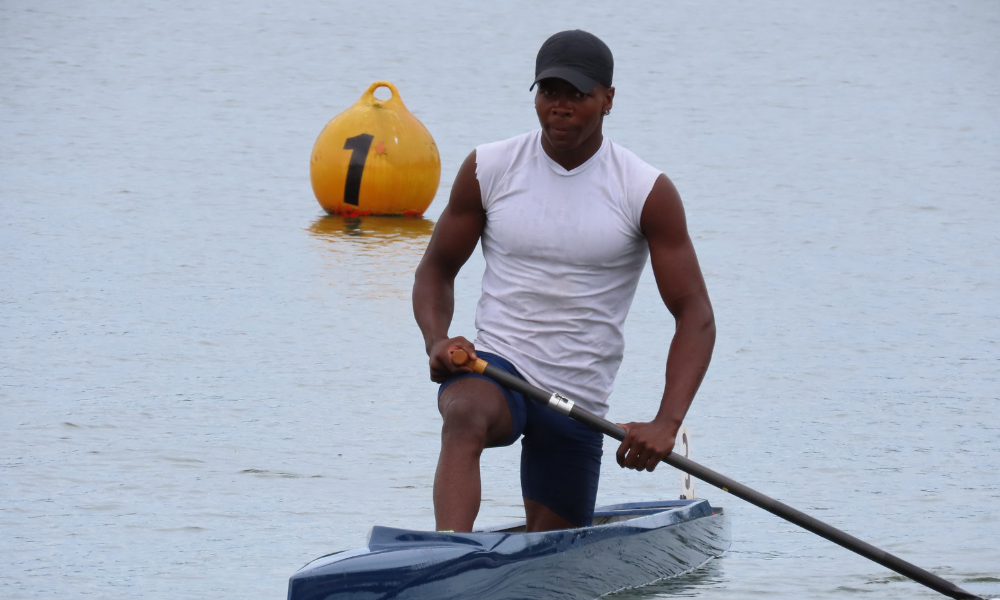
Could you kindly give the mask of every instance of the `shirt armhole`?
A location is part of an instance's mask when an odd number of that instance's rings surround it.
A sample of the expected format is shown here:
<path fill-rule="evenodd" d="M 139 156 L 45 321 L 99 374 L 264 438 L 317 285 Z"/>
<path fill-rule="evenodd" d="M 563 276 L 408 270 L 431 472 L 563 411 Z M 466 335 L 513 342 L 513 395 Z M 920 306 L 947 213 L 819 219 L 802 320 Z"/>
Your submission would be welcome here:
<path fill-rule="evenodd" d="M 484 209 L 488 206 L 489 199 L 492 193 L 492 178 L 489 171 L 488 164 L 488 157 L 489 153 L 486 149 L 484 145 L 476 147 L 476 177 L 480 187 L 481 193 L 481 199 Z"/>
<path fill-rule="evenodd" d="M 488 211 L 496 195 L 498 185 L 510 162 L 508 157 L 506 161 L 501 160 L 510 153 L 506 147 L 508 140 L 480 145 L 476 149 L 476 176 L 480 186 L 483 208 Z"/>
<path fill-rule="evenodd" d="M 663 173 L 644 162 L 634 167 L 632 175 L 628 178 L 629 184 L 628 194 L 631 220 L 636 231 L 641 235 L 641 216 L 646 202 L 658 177 Z"/>

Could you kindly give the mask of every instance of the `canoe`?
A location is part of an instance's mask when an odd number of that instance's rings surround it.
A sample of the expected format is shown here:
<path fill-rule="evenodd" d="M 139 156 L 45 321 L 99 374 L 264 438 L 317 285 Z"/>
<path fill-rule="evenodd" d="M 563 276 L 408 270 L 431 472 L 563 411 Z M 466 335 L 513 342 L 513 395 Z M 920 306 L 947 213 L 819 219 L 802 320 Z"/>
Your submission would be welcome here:
<path fill-rule="evenodd" d="M 513 599 L 591 599 L 623 589 L 641 586 L 691 571 L 727 550 L 731 542 L 728 519 L 723 510 L 701 499 L 619 504 L 596 508 L 592 526 L 565 530 L 525 533 L 524 522 L 467 533 L 430 532 L 375 526 L 371 531 L 367 547 L 326 555 L 307 564 L 290 578 L 288 600 L 469 599 L 490 600 Z"/>

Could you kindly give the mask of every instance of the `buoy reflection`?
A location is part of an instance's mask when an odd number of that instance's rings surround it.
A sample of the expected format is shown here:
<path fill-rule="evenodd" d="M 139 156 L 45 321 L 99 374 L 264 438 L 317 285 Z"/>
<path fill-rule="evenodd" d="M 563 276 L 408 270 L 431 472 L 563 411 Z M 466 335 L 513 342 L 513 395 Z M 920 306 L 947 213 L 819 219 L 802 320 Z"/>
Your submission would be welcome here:
<path fill-rule="evenodd" d="M 407 308 L 413 280 L 413 273 L 425 250 L 435 223 L 422 217 L 384 216 L 347 217 L 332 215 L 318 218 L 306 229 L 319 243 L 315 245 L 322 250 L 326 266 L 320 276 L 335 287 L 339 298 L 390 299 L 402 301 Z"/>
<path fill-rule="evenodd" d="M 346 217 L 331 215 L 318 218 L 307 230 L 316 237 L 330 241 L 339 241 L 345 238 L 363 238 L 367 240 L 388 242 L 420 239 L 429 237 L 434 227 L 434 222 L 423 217 L 395 216 L 378 216 Z"/>

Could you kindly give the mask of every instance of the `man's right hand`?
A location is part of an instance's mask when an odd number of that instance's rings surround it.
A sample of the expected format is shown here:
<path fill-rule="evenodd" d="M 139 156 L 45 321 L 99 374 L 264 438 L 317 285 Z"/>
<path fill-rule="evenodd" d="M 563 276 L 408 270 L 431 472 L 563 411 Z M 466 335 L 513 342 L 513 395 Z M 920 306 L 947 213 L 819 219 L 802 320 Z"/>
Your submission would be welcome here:
<path fill-rule="evenodd" d="M 473 361 L 477 358 L 474 345 L 465 338 L 461 336 L 442 340 L 433 344 L 429 352 L 430 380 L 440 384 L 453 375 L 461 373 L 472 373 L 471 368 L 455 365 L 451 358 L 452 353 L 460 349 L 465 351 Z"/>

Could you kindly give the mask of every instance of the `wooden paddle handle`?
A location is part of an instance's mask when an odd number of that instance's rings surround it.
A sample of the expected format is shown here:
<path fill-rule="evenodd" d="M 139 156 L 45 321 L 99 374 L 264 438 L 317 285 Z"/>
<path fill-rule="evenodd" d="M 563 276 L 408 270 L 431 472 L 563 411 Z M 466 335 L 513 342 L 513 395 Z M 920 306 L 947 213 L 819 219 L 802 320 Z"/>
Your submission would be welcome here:
<path fill-rule="evenodd" d="M 475 373 L 483 374 L 488 363 L 482 359 L 478 359 L 471 361 L 469 355 L 464 350 L 458 349 L 451 354 L 451 358 L 454 364 L 471 368 Z"/>

